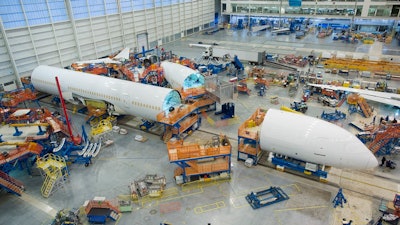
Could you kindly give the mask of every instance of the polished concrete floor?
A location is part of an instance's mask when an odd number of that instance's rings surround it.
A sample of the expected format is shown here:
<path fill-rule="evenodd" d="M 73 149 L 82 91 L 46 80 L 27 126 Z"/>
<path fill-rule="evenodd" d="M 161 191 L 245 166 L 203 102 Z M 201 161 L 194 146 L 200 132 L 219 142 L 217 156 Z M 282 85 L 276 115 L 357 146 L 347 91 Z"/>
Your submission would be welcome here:
<path fill-rule="evenodd" d="M 224 180 L 180 186 L 175 184 L 173 177 L 175 165 L 169 163 L 165 144 L 156 135 L 145 133 L 130 126 L 130 117 L 122 119 L 119 125 L 129 131 L 126 135 L 114 134 L 114 144 L 104 148 L 89 167 L 79 164 L 73 164 L 69 167 L 70 171 L 69 181 L 63 187 L 48 198 L 42 198 L 40 191 L 43 179 L 37 169 L 29 176 L 25 170 L 14 170 L 10 174 L 24 183 L 27 191 L 20 197 L 0 191 L 0 224 L 48 224 L 58 210 L 78 208 L 86 201 L 98 196 L 113 200 L 126 199 L 129 192 L 128 185 L 134 180 L 140 178 L 146 174 L 154 174 L 165 175 L 167 179 L 167 188 L 162 197 L 153 199 L 147 198 L 133 203 L 133 212 L 123 214 L 117 222 L 110 221 L 106 224 L 141 225 L 168 223 L 176 225 L 185 224 L 191 225 L 214 224 L 249 224 L 253 225 L 264 224 L 279 224 L 340 225 L 343 218 L 352 219 L 356 225 L 367 224 L 373 219 L 380 215 L 378 210 L 382 201 L 391 201 L 397 193 L 400 173 L 399 169 L 391 170 L 380 168 L 370 171 L 351 171 L 332 168 L 328 177 L 328 183 L 323 183 L 261 166 L 247 168 L 241 161 L 237 161 L 237 130 L 242 121 L 249 117 L 257 107 L 278 108 L 300 98 L 301 88 L 295 97 L 288 97 L 288 90 L 280 87 L 271 87 L 262 98 L 251 85 L 253 91 L 250 95 L 240 94 L 235 103 L 235 118 L 226 123 L 211 123 L 220 119 L 211 112 L 207 118 L 203 118 L 201 128 L 186 139 L 189 141 L 207 140 L 214 134 L 225 134 L 232 140 L 232 172 L 230 180 Z M 163 46 L 166 50 L 170 50 L 179 55 L 195 58 L 201 56 L 201 49 L 189 48 L 188 43 L 216 43 L 233 47 L 255 49 L 261 48 L 279 54 L 307 54 L 312 50 L 357 52 L 361 54 L 369 54 L 377 46 L 383 55 L 387 47 L 396 53 L 397 46 L 374 45 L 348 44 L 325 39 L 318 39 L 311 35 L 299 41 L 292 36 L 273 36 L 266 32 L 255 35 L 247 35 L 243 30 L 228 33 L 220 32 L 210 35 L 194 35 L 177 42 Z M 289 200 L 263 208 L 253 210 L 245 200 L 245 196 L 251 192 L 266 189 L 271 186 L 279 186 L 290 196 Z M 309 109 L 307 114 L 311 116 L 319 116 L 323 110 L 327 111 L 335 109 L 320 105 L 317 101 L 312 100 L 308 103 Z M 370 102 L 375 108 L 376 115 L 398 115 L 400 110 Z M 348 202 L 342 207 L 334 208 L 332 202 L 340 187 Z M 347 124 L 355 119 L 371 123 L 371 118 L 365 119 L 358 114 L 353 114 L 339 124 L 355 133 Z M 82 124 L 87 127 L 84 115 L 72 114 L 72 122 L 79 132 Z M 268 98 L 273 95 L 279 95 L 279 105 L 272 104 Z M 133 140 L 138 133 L 149 139 L 144 143 Z M 345 79 L 336 75 L 324 74 L 326 78 Z M 390 85 L 400 87 L 399 83 L 391 80 Z M 229 80 L 229 76 L 221 74 L 220 79 Z M 390 156 L 393 160 L 400 161 L 398 155 Z M 43 102 L 43 106 L 58 110 L 50 105 Z"/>

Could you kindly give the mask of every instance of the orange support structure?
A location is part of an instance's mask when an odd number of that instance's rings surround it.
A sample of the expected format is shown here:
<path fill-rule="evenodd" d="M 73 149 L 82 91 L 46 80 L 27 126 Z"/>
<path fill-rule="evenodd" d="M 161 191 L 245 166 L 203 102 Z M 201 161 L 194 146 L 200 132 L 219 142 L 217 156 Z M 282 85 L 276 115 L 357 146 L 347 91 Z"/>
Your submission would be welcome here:
<path fill-rule="evenodd" d="M 361 109 L 365 117 L 368 118 L 372 115 L 372 109 L 368 104 L 364 98 L 360 97 L 357 102 Z"/>
<path fill-rule="evenodd" d="M 334 98 L 338 100 L 339 100 L 339 97 L 335 91 L 333 90 L 328 89 L 324 88 L 321 93 L 322 94 L 329 97 Z"/>
<path fill-rule="evenodd" d="M 133 72 L 127 68 L 127 67 L 123 65 L 123 66 L 120 67 L 120 71 L 127 77 L 132 81 L 135 82 L 135 78 Z"/>
<path fill-rule="evenodd" d="M 205 175 L 206 177 L 210 174 L 225 172 L 230 173 L 231 150 L 231 146 L 226 136 L 215 136 L 210 143 L 203 144 L 195 143 L 184 143 L 183 140 L 172 140 L 167 143 L 168 155 L 171 163 L 175 163 L 181 167 L 175 171 L 175 176 L 183 175 L 186 182 L 188 177 L 195 175 Z"/>
<path fill-rule="evenodd" d="M 21 196 L 22 192 L 24 189 L 24 188 L 23 184 L 19 181 L 11 177 L 7 174 L 2 171 L 0 171 L 0 186 L 2 186 L 5 188 L 10 190 L 19 196 Z"/>
<path fill-rule="evenodd" d="M 30 153 L 32 154 L 39 155 L 43 149 L 43 148 L 41 145 L 34 142 L 30 142 L 26 145 L 22 145 L 17 147 L 16 149 L 9 152 L 7 153 L 9 154 L 0 154 L 0 164 L 4 164 L 4 163 L 12 161 L 21 157 L 25 155 Z"/>
<path fill-rule="evenodd" d="M 36 98 L 36 93 L 31 90 L 32 89 L 27 88 L 27 89 L 18 90 L 18 91 L 9 92 L 4 95 L 5 99 L 2 99 L 2 105 L 6 107 L 15 107 L 19 105 L 21 103 L 28 100 L 35 100 Z"/>
<path fill-rule="evenodd" d="M 391 125 L 386 125 L 386 129 L 377 131 L 374 139 L 369 145 L 368 143 L 368 147 L 374 154 L 376 153 L 385 145 L 391 140 L 395 138 L 400 138 L 400 124 L 389 124 Z"/>
<path fill-rule="evenodd" d="M 238 160 L 242 160 L 244 161 L 251 157 L 254 161 L 253 162 L 255 165 L 258 161 L 258 160 L 261 155 L 261 151 L 259 141 L 259 137 L 260 127 L 263 121 L 266 114 L 267 110 L 259 108 L 245 121 L 241 124 L 238 130 Z"/>

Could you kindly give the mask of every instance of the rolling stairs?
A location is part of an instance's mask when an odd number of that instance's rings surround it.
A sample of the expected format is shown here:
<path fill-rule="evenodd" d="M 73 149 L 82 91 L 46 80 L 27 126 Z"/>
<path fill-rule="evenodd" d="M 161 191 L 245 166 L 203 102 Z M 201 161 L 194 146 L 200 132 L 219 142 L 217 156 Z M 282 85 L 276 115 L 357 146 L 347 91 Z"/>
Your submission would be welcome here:
<path fill-rule="evenodd" d="M 385 130 L 380 130 L 376 132 L 374 140 L 368 145 L 368 147 L 374 154 L 377 153 L 380 155 L 390 154 L 392 149 L 391 146 L 395 146 L 398 144 L 400 136 L 400 125 L 396 124 L 391 124 L 393 125 L 388 125 Z M 385 146 L 388 146 L 388 149 L 385 149 Z"/>
<path fill-rule="evenodd" d="M 2 171 L 0 171 L 0 186 L 9 192 L 10 192 L 19 196 L 21 196 L 22 193 L 24 189 L 23 184 L 19 181 L 11 177 L 6 173 Z"/>
<path fill-rule="evenodd" d="M 57 190 L 63 186 L 68 176 L 68 172 L 65 160 L 63 157 L 52 154 L 47 154 L 37 160 L 37 167 L 41 169 L 45 174 L 41 174 L 46 178 L 44 182 L 41 189 L 42 196 L 47 198 L 48 197 Z"/>
<path fill-rule="evenodd" d="M 357 103 L 359 106 L 364 116 L 364 117 L 369 118 L 372 114 L 373 110 L 372 109 L 368 104 L 365 99 L 360 97 L 357 102 Z"/>

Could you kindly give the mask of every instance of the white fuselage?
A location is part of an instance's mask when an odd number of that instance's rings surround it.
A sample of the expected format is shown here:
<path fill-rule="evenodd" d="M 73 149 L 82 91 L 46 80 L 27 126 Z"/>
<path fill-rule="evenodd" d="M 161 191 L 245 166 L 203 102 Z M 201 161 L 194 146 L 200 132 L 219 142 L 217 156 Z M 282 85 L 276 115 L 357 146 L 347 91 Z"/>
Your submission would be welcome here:
<path fill-rule="evenodd" d="M 378 162 L 376 158 L 371 152 L 357 137 L 346 130 L 336 125 L 323 120 L 304 115 L 273 109 L 269 109 L 263 121 L 260 133 L 260 144 L 262 149 L 290 157 L 308 162 L 340 168 L 359 169 L 369 169 L 377 166 Z"/>
<path fill-rule="evenodd" d="M 176 89 L 180 89 L 182 88 L 184 90 L 195 87 L 204 87 L 205 80 L 204 79 L 203 75 L 202 75 L 197 71 L 183 65 L 166 61 L 165 61 L 161 63 L 161 67 L 163 68 L 165 78 L 171 86 L 172 88 Z"/>
<path fill-rule="evenodd" d="M 174 107 L 182 103 L 179 93 L 172 89 L 138 83 L 119 79 L 96 75 L 48 66 L 39 66 L 32 71 L 31 80 L 34 87 L 39 91 L 55 95 L 59 95 L 55 79 L 57 76 L 62 90 L 65 100 L 74 100 L 68 97 L 101 100 L 112 104 L 117 112 L 122 114 L 139 116 L 156 121 L 157 114 L 164 111 L 167 112 L 170 107 Z"/>

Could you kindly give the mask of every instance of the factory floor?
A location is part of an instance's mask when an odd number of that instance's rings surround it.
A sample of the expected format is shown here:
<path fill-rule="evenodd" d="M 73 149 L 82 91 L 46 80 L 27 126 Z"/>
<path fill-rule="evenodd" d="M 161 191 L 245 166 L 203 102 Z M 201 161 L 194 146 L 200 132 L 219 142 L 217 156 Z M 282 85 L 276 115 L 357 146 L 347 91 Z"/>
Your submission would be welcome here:
<path fill-rule="evenodd" d="M 353 171 L 331 168 L 326 183 L 261 166 L 246 167 L 242 161 L 237 161 L 237 132 L 239 125 L 253 113 L 257 107 L 270 108 L 278 108 L 282 105 L 288 106 L 292 102 L 301 98 L 301 87 L 295 97 L 289 97 L 287 89 L 280 87 L 270 87 L 264 96 L 259 96 L 251 84 L 251 95 L 240 94 L 235 102 L 235 118 L 221 123 L 219 118 L 211 112 L 202 121 L 200 129 L 187 138 L 186 141 L 205 141 L 217 134 L 225 134 L 230 138 L 232 146 L 231 179 L 184 185 L 177 185 L 173 179 L 175 166 L 169 163 L 166 146 L 158 136 L 135 129 L 131 126 L 132 117 L 126 117 L 120 120 L 118 125 L 128 130 L 126 135 L 113 133 L 114 144 L 104 148 L 87 168 L 82 164 L 69 165 L 70 175 L 63 187 L 47 198 L 42 197 L 40 189 L 44 180 L 37 169 L 32 169 L 31 176 L 24 170 L 14 170 L 9 174 L 23 182 L 26 190 L 21 197 L 0 191 L 0 224 L 49 224 L 60 209 L 79 209 L 87 200 L 97 197 L 104 197 L 113 201 L 129 199 L 129 183 L 148 174 L 164 175 L 167 180 L 166 190 L 160 198 L 146 198 L 133 202 L 132 212 L 123 213 L 117 222 L 108 221 L 107 224 L 145 225 L 165 223 L 176 225 L 186 224 L 190 225 L 251 224 L 274 224 L 341 225 L 343 218 L 354 221 L 355 225 L 367 224 L 378 217 L 380 205 L 392 200 L 398 191 L 400 168 L 392 170 L 381 167 L 371 171 Z M 311 50 L 324 49 L 332 51 L 360 52 L 365 55 L 376 48 L 383 54 L 387 48 L 396 53 L 397 46 L 388 47 L 379 42 L 374 45 L 348 44 L 325 39 L 318 39 L 310 34 L 300 41 L 295 40 L 293 35 L 272 36 L 266 32 L 255 35 L 248 35 L 241 30 L 227 33 L 219 31 L 213 35 L 194 35 L 177 42 L 162 46 L 167 50 L 171 50 L 176 54 L 192 58 L 200 56 L 202 49 L 189 48 L 188 43 L 214 43 L 251 48 L 257 50 L 261 47 L 279 54 L 309 54 Z M 246 202 L 245 197 L 249 193 L 267 189 L 272 186 L 281 187 L 284 192 L 290 196 L 288 200 L 255 210 Z M 307 103 L 309 108 L 306 114 L 310 116 L 320 116 L 323 111 L 333 112 L 334 108 L 324 106 L 312 99 Z M 370 102 L 376 116 L 397 116 L 400 110 Z M 372 118 L 364 118 L 356 112 L 337 124 L 353 132 L 357 132 L 347 124 L 354 121 L 372 122 Z M 77 131 L 81 132 L 81 125 L 85 125 L 87 132 L 90 128 L 85 122 L 85 116 L 70 111 L 71 120 Z M 343 206 L 334 208 L 333 201 L 340 188 L 344 189 L 343 194 L 347 201 Z M 314 68 L 321 71 L 326 79 L 345 79 L 337 75 L 325 74 L 322 69 Z M 149 139 L 145 143 L 133 140 L 139 134 Z M 273 104 L 270 100 L 270 96 L 279 96 L 279 104 Z M 42 106 L 59 111 L 61 110 L 43 101 Z M 389 86 L 400 87 L 399 82 L 389 80 Z M 388 157 L 400 164 L 399 156 L 395 155 Z M 220 80 L 228 80 L 232 77 L 221 74 Z M 343 106 L 337 110 L 347 111 L 347 107 Z"/>

